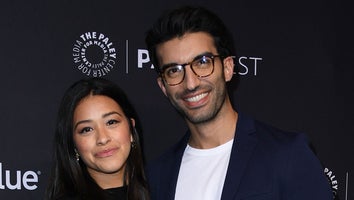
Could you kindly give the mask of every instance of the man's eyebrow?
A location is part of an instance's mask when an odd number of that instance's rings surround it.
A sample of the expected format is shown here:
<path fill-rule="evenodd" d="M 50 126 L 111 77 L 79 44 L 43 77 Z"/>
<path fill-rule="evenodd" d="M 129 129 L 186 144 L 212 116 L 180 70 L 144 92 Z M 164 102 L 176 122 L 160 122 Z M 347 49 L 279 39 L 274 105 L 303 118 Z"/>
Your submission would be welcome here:
<path fill-rule="evenodd" d="M 168 67 L 176 65 L 184 65 L 193 61 L 197 59 L 202 57 L 203 56 L 209 55 L 210 56 L 214 54 L 212 53 L 207 51 L 202 53 L 201 53 L 194 57 L 191 61 L 186 63 L 181 63 L 183 64 L 179 63 L 173 62 L 165 64 L 161 66 L 160 71 L 162 71 Z"/>

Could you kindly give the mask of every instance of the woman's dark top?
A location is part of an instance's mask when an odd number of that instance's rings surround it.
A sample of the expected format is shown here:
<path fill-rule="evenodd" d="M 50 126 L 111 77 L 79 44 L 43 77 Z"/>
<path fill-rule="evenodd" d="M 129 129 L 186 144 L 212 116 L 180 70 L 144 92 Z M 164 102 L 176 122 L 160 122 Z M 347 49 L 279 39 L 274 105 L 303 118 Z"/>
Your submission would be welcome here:
<path fill-rule="evenodd" d="M 112 188 L 104 190 L 105 198 L 105 200 L 126 200 L 127 198 L 127 187 L 125 186 L 122 187 Z"/>
<path fill-rule="evenodd" d="M 111 188 L 103 190 L 104 196 L 105 196 L 103 200 L 127 200 L 127 186 L 122 186 L 124 187 Z M 78 197 L 62 197 L 64 198 L 60 198 L 60 200 L 84 200 Z"/>

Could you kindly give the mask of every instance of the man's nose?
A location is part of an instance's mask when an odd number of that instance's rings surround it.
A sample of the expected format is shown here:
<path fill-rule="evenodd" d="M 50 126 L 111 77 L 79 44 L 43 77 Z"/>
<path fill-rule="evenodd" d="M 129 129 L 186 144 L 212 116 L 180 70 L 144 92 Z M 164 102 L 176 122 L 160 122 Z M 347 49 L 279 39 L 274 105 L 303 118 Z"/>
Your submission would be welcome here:
<path fill-rule="evenodd" d="M 185 76 L 183 81 L 186 86 L 188 89 L 189 90 L 193 90 L 197 87 L 198 87 L 200 83 L 200 79 L 199 78 L 193 71 L 191 67 L 191 65 L 187 65 L 189 66 L 185 66 Z"/>

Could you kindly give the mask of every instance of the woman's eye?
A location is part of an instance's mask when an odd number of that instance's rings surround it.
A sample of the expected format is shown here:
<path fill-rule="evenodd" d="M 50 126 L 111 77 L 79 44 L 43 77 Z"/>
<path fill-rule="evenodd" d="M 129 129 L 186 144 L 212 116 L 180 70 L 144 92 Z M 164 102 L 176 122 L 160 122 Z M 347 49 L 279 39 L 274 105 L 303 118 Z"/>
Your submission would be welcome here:
<path fill-rule="evenodd" d="M 107 123 L 107 125 L 111 125 L 119 123 L 118 122 L 118 120 L 109 120 Z"/>
<path fill-rule="evenodd" d="M 81 134 L 89 132 L 93 129 L 89 127 L 85 127 L 83 128 L 78 132 Z"/>

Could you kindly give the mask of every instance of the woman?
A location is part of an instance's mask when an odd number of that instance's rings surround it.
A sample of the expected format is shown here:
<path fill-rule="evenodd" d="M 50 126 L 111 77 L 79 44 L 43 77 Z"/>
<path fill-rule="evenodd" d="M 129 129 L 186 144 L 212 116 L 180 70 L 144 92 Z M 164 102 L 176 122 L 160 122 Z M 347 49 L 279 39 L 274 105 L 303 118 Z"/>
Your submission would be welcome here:
<path fill-rule="evenodd" d="M 46 198 L 51 200 L 56 199 L 65 200 L 72 199 L 79 200 L 83 199 L 106 200 L 111 199 L 148 200 L 148 196 L 147 185 L 143 168 L 143 160 L 138 132 L 141 130 L 137 114 L 123 91 L 113 83 L 107 80 L 100 78 L 92 78 L 79 81 L 73 84 L 65 93 L 60 106 L 56 126 L 54 149 L 54 161 L 53 174 L 47 191 Z"/>

